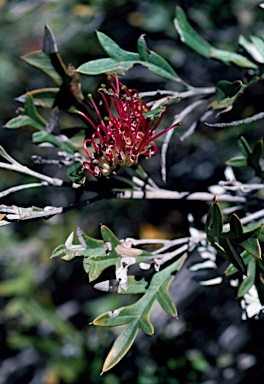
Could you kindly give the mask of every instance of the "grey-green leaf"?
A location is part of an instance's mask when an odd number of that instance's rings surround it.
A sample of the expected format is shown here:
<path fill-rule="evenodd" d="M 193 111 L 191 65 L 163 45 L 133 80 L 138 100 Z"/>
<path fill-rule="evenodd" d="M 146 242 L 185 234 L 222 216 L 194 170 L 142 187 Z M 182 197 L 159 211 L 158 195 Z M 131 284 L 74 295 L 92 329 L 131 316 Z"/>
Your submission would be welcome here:
<path fill-rule="evenodd" d="M 176 9 L 176 17 L 174 21 L 175 26 L 180 36 L 181 41 L 204 57 L 213 58 L 221 61 L 227 64 L 233 63 L 239 66 L 249 68 L 258 68 L 257 65 L 252 62 L 245 57 L 241 55 L 236 53 L 218 49 L 214 47 L 201 37 L 189 23 L 185 14 L 181 7 L 177 6 Z"/>

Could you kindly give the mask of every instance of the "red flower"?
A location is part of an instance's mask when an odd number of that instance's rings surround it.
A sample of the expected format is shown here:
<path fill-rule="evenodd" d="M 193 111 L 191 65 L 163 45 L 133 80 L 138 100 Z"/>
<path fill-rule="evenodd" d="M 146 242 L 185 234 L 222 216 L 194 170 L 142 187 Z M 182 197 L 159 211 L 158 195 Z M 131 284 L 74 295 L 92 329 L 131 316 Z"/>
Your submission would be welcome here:
<path fill-rule="evenodd" d="M 90 97 L 92 103 L 100 122 L 97 126 L 89 117 L 81 112 L 78 112 L 94 127 L 95 131 L 90 139 L 85 140 L 84 145 L 84 149 L 89 159 L 83 162 L 84 168 L 97 177 L 102 176 L 108 176 L 117 172 L 120 167 L 127 166 L 131 166 L 138 163 L 139 156 L 142 155 L 148 158 L 157 152 L 157 147 L 154 140 L 178 124 L 175 124 L 155 135 L 155 131 L 166 113 L 166 108 L 161 114 L 155 124 L 152 118 L 146 117 L 144 114 L 150 110 L 147 104 L 140 98 L 137 89 L 129 90 L 121 83 L 116 75 L 109 74 L 110 89 L 106 90 L 103 86 L 100 90 L 102 101 L 109 115 L 103 118 L 94 100 Z M 112 110 L 109 103 L 109 98 L 114 108 Z M 92 144 L 93 152 L 88 149 Z"/>

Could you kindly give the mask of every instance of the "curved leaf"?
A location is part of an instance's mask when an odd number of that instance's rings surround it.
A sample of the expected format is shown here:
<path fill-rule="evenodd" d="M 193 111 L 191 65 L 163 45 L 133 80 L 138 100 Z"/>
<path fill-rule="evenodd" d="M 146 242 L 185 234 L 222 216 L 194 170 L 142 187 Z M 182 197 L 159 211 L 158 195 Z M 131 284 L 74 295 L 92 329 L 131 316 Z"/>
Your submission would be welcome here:
<path fill-rule="evenodd" d="M 137 322 L 132 322 L 128 324 L 127 324 L 123 331 L 121 333 L 117 338 L 114 343 L 105 361 L 103 366 L 102 373 L 107 371 L 112 368 L 124 357 L 131 347 L 137 335 L 138 331 L 138 327 L 136 323 Z"/>
<path fill-rule="evenodd" d="M 178 32 L 180 36 L 181 41 L 204 57 L 213 58 L 221 61 L 227 64 L 233 63 L 239 66 L 249 68 L 258 68 L 257 65 L 252 62 L 245 57 L 239 54 L 223 50 L 218 49 L 214 47 L 201 37 L 189 23 L 185 14 L 181 7 L 177 6 L 176 9 L 176 17 L 174 21 L 175 27 Z"/>

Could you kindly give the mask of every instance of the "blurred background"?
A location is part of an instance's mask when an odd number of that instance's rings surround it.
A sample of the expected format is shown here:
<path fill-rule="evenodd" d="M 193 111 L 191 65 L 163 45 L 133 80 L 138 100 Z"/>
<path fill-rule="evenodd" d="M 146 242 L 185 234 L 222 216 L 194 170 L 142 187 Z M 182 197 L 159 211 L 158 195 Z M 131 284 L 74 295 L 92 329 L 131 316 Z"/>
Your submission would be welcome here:
<path fill-rule="evenodd" d="M 0 384 L 37 384 L 96 383 L 183 384 L 200 383 L 207 384 L 263 382 L 263 319 L 242 321 L 240 306 L 234 289 L 230 286 L 200 287 L 186 267 L 172 285 L 171 292 L 179 312 L 179 320 L 172 320 L 157 307 L 153 311 L 153 321 L 156 331 L 154 338 L 141 334 L 127 356 L 110 372 L 100 376 L 102 364 L 118 330 L 92 327 L 89 323 L 102 312 L 119 307 L 135 299 L 97 292 L 90 286 L 80 258 L 67 262 L 49 258 L 54 248 L 65 241 L 68 235 L 79 226 L 90 236 L 100 237 L 100 223 L 109 226 L 120 239 L 129 236 L 140 238 L 174 238 L 188 235 L 187 213 L 192 213 L 197 228 L 203 228 L 202 218 L 208 212 L 208 204 L 173 201 L 100 201 L 93 205 L 44 221 L 13 224 L 0 228 L 0 343 Z M 14 99 L 28 90 L 53 85 L 47 77 L 21 60 L 22 54 L 41 49 L 45 22 L 53 29 L 64 64 L 71 63 L 76 67 L 89 60 L 103 57 L 103 52 L 96 39 L 95 29 L 107 34 L 126 50 L 136 51 L 137 38 L 146 33 L 148 46 L 168 60 L 179 75 L 194 86 L 213 86 L 221 79 L 233 81 L 241 78 L 241 71 L 201 57 L 182 44 L 173 25 L 176 4 L 184 8 L 191 23 L 206 39 L 219 48 L 236 51 L 239 34 L 249 37 L 252 33 L 264 37 L 264 12 L 254 0 L 204 0 L 200 1 L 124 0 L 65 1 L 47 0 L 0 0 L 0 122 L 2 127 L 14 115 L 19 103 Z M 167 189 L 205 192 L 209 186 L 224 179 L 224 161 L 238 153 L 237 138 L 242 132 L 252 144 L 263 135 L 262 122 L 248 125 L 225 129 L 213 129 L 201 124 L 195 134 L 182 143 L 173 138 L 169 148 Z M 31 143 L 31 130 L 12 130 L 0 129 L 0 142 L 14 158 L 33 168 L 31 156 L 42 151 Z M 1 204 L 34 205 L 68 205 L 78 198 L 71 192 L 49 188 L 48 192 L 27 191 L 2 200 Z M 235 107 L 225 118 L 229 121 L 263 111 L 263 86 L 261 82 L 244 93 Z M 126 83 L 141 90 L 173 89 L 174 85 L 150 74 L 143 67 L 134 67 L 126 76 Z M 23 177 L 1 169 L 0 190 L 27 180 Z M 158 155 L 142 165 L 162 188 L 159 166 L 160 159 Z M 83 93 L 91 92 L 98 79 L 82 78 Z M 177 111 L 173 107 L 167 117 L 169 123 Z M 238 176 L 247 180 L 249 175 L 238 171 Z M 55 171 L 47 167 L 46 172 L 51 175 Z M 193 254 L 192 261 L 199 257 Z"/>

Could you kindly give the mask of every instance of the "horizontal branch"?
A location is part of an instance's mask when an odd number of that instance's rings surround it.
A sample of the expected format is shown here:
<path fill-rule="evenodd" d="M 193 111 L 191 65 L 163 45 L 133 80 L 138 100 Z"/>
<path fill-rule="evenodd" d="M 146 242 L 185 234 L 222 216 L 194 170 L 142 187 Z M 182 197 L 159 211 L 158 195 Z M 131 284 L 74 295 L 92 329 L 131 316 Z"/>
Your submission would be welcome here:
<path fill-rule="evenodd" d="M 47 182 L 43 181 L 44 182 L 36 183 L 31 183 L 17 186 L 11 187 L 1 192 L 0 193 L 0 199 L 8 195 L 22 190 L 39 187 L 47 186 L 49 185 Z"/>
<path fill-rule="evenodd" d="M 202 87 L 198 88 L 194 87 L 189 87 L 188 86 L 189 90 L 180 92 L 167 90 L 161 90 L 144 92 L 140 92 L 139 96 L 142 98 L 145 97 L 151 97 L 161 95 L 169 95 L 174 97 L 175 98 L 177 97 L 186 98 L 190 97 L 195 96 L 207 95 L 215 93 L 215 87 Z"/>
<path fill-rule="evenodd" d="M 216 195 L 206 192 L 194 192 L 196 193 L 171 191 L 163 189 L 153 189 L 155 190 L 137 191 L 129 191 L 117 192 L 114 197 L 120 199 L 163 199 L 187 200 L 202 201 L 206 201 L 210 202 Z M 247 201 L 245 196 L 234 196 L 227 194 L 217 195 L 217 201 L 228 202 L 233 202 L 244 203 Z"/>
<path fill-rule="evenodd" d="M 213 123 L 215 124 L 205 122 L 205 124 L 211 127 L 230 127 L 239 125 L 244 124 L 250 123 L 264 118 L 264 112 L 261 112 L 259 113 L 247 118 L 227 123 Z"/>
<path fill-rule="evenodd" d="M 36 172 L 32 170 L 27 167 L 20 164 L 11 164 L 0 162 L 0 168 L 7 169 L 18 172 L 26 174 L 30 176 L 35 177 L 41 180 L 45 181 L 51 185 L 56 186 L 62 186 L 62 185 L 64 181 L 60 179 L 56 178 L 53 178 L 42 174 L 38 172 Z"/>

